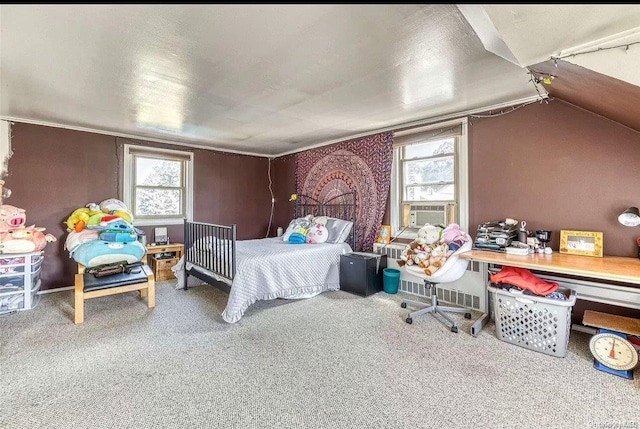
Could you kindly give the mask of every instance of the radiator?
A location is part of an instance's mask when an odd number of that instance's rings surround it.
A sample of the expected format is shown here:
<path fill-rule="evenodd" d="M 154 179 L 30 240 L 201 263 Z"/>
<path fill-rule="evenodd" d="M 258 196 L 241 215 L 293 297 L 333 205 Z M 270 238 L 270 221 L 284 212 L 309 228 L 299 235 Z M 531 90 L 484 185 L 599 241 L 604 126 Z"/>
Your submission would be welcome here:
<path fill-rule="evenodd" d="M 466 273 L 456 282 L 437 284 L 437 295 L 439 300 L 485 313 L 489 310 L 488 303 L 486 285 L 487 264 L 474 261 L 469 263 Z M 401 273 L 399 290 L 406 293 L 431 298 L 431 292 L 430 288 L 425 288 L 423 279 L 412 275 L 400 268 L 397 262 L 406 245 L 393 243 L 385 244 L 374 243 L 373 249 L 374 253 L 387 255 L 387 267 L 399 269 Z"/>

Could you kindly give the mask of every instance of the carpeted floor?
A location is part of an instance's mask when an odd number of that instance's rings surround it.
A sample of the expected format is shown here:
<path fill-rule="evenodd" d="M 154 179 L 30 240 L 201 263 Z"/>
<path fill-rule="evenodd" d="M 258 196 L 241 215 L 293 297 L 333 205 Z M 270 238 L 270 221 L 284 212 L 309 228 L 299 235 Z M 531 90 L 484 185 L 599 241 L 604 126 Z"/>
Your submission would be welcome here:
<path fill-rule="evenodd" d="M 0 318 L 0 428 L 487 428 L 640 428 L 640 371 L 636 369 L 636 380 L 630 381 L 594 370 L 588 346 L 590 335 L 572 331 L 566 358 L 552 357 L 497 340 L 493 323 L 475 338 L 469 334 L 470 322 L 455 314 L 462 327 L 456 335 L 431 315 L 420 316 L 411 326 L 403 322 L 408 311 L 399 307 L 402 296 L 379 293 L 366 299 L 343 292 L 327 292 L 307 300 L 258 302 L 235 325 L 225 323 L 220 317 L 228 295 L 211 286 L 198 286 L 187 291 L 175 290 L 173 282 L 158 282 L 156 308 L 151 310 L 133 293 L 88 300 L 83 325 L 73 325 L 73 292 L 46 294 L 35 309 Z"/>

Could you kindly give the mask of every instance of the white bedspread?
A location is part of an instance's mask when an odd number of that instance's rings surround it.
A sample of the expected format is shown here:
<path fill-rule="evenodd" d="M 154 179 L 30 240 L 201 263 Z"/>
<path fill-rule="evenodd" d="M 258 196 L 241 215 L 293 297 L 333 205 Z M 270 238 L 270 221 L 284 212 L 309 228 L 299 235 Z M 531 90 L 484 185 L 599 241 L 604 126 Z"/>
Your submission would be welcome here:
<path fill-rule="evenodd" d="M 236 241 L 237 271 L 233 280 L 226 308 L 222 314 L 224 320 L 230 323 L 238 322 L 249 306 L 259 300 L 269 300 L 279 298 L 307 298 L 328 290 L 339 290 L 339 258 L 341 254 L 352 252 L 348 243 L 332 244 L 292 244 L 276 237 L 272 238 Z M 178 288 L 183 285 L 181 273 L 176 270 L 179 279 Z M 175 269 L 182 269 L 184 263 L 182 259 Z"/>

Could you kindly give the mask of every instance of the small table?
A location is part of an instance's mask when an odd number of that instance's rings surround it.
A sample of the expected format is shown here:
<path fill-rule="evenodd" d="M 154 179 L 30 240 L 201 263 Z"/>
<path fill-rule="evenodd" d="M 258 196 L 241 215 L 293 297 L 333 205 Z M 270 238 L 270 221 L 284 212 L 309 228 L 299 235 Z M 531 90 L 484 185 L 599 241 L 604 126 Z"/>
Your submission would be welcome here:
<path fill-rule="evenodd" d="M 168 280 L 176 278 L 171 268 L 178 263 L 184 252 L 184 245 L 181 243 L 171 243 L 173 244 L 159 245 L 147 245 L 147 255 L 151 256 L 150 264 L 154 274 L 156 281 Z"/>

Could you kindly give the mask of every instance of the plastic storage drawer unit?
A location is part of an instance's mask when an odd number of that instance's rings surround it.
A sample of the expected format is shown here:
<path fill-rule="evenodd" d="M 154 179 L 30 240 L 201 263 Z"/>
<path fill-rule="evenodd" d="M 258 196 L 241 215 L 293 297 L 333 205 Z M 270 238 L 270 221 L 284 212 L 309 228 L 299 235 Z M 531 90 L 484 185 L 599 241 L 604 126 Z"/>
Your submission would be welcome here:
<path fill-rule="evenodd" d="M 344 291 L 363 296 L 368 296 L 382 290 L 383 286 L 383 270 L 387 265 L 387 256 L 371 253 L 360 253 L 355 252 L 340 255 L 340 289 Z"/>

